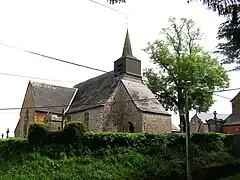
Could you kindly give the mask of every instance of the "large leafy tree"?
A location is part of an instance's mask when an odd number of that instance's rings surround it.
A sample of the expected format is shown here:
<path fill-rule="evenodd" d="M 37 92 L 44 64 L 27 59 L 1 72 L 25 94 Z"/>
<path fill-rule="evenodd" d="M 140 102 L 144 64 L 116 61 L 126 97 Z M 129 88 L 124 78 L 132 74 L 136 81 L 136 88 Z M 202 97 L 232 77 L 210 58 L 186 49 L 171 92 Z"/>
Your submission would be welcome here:
<path fill-rule="evenodd" d="M 224 14 L 225 10 L 230 8 L 230 10 L 232 5 L 237 5 L 237 4 L 239 0 L 184 0 L 188 3 L 195 1 L 201 1 L 203 5 L 207 5 L 206 6 L 214 11 L 216 11 L 220 14 Z M 121 3 L 125 3 L 129 0 L 108 0 L 106 1 L 110 3 L 111 4 Z"/>
<path fill-rule="evenodd" d="M 198 0 L 200 1 L 210 9 L 214 11 L 218 12 L 218 14 L 224 16 L 226 19 L 226 21 L 220 25 L 218 33 L 218 36 L 217 36 L 219 40 L 223 40 L 223 42 L 219 43 L 218 46 L 218 51 L 215 52 L 217 52 L 223 55 L 224 55 L 224 60 L 223 58 L 222 63 L 226 64 L 235 63 L 240 64 L 240 18 L 239 20 L 240 12 L 240 0 Z M 121 3 L 125 3 L 128 1 L 126 0 L 107 0 L 110 4 Z M 187 4 L 188 3 L 192 2 L 197 0 L 186 0 Z M 240 70 L 240 65 L 233 69 L 236 70 Z M 206 22 L 207 24 L 207 19 Z"/>
<path fill-rule="evenodd" d="M 218 45 L 218 50 L 216 51 L 224 56 L 224 59 L 222 59 L 222 63 L 225 64 L 229 64 L 234 63 L 239 64 L 232 70 L 240 70 L 240 65 L 239 67 L 240 62 L 239 57 L 240 59 L 240 18 L 239 20 L 240 7 L 238 6 L 232 6 L 232 11 L 226 13 L 226 18 L 225 22 L 221 24 L 218 30 L 218 39 L 222 41 Z"/>
<path fill-rule="evenodd" d="M 167 28 L 163 28 L 161 32 L 162 40 L 157 40 L 152 43 L 148 43 L 148 47 L 144 51 L 148 53 L 152 62 L 156 65 L 156 69 L 146 69 L 143 75 L 147 78 L 148 86 L 153 92 L 166 109 L 172 110 L 179 113 L 181 123 L 184 125 L 185 120 L 183 112 L 185 111 L 185 90 L 188 89 L 189 105 L 189 110 L 196 110 L 199 112 L 206 112 L 213 103 L 213 91 L 218 89 L 227 88 L 229 85 L 229 79 L 225 69 L 221 66 L 216 58 L 214 58 L 197 43 L 201 38 L 201 34 L 199 28 L 197 28 L 194 21 L 183 18 L 181 18 L 179 24 L 175 18 L 171 17 L 169 20 L 170 26 Z"/>

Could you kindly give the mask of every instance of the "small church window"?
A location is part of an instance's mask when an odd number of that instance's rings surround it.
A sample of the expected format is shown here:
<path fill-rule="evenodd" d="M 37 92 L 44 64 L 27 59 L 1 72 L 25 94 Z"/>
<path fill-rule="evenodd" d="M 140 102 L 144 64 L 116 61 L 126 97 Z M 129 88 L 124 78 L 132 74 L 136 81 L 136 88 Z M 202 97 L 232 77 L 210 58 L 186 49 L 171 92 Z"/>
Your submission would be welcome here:
<path fill-rule="evenodd" d="M 128 122 L 129 131 L 130 133 L 134 133 L 134 127 L 132 123 L 130 122 Z"/>
<path fill-rule="evenodd" d="M 89 112 L 85 112 L 84 115 L 84 123 L 88 128 L 89 124 Z"/>

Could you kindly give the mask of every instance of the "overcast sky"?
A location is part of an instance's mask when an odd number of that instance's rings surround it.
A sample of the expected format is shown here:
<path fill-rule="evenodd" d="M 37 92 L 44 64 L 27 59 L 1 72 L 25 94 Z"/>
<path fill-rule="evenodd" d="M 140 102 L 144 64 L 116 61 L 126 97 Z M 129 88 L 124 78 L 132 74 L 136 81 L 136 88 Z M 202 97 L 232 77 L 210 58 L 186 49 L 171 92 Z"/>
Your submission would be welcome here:
<path fill-rule="evenodd" d="M 113 62 L 121 56 L 127 25 L 127 19 L 125 15 L 106 8 L 96 4 L 88 0 L 50 0 L 33 1 L 31 0 L 6 0 L 0 2 L 0 43 L 4 43 L 16 47 L 33 51 L 58 58 L 93 67 L 109 71 L 113 69 Z M 197 24 L 205 35 L 205 39 L 202 42 L 206 49 L 212 51 L 217 44 L 216 35 L 221 18 L 216 13 L 209 11 L 199 3 L 186 4 L 186 0 L 176 0 L 172 1 L 160 0 L 128 0 L 128 4 L 121 4 L 111 5 L 107 4 L 106 0 L 95 0 L 101 3 L 112 7 L 129 14 L 128 21 L 128 27 L 134 56 L 141 60 L 143 69 L 152 66 L 147 55 L 141 49 L 145 48 L 148 41 L 152 41 L 158 38 L 161 28 L 166 27 L 169 16 L 192 18 Z M 0 73 L 15 74 L 25 76 L 31 76 L 45 79 L 60 80 L 60 81 L 34 80 L 41 82 L 71 87 L 75 84 L 103 73 L 97 72 L 92 70 L 65 64 L 41 57 L 23 52 L 19 50 L 5 47 L 0 45 Z M 0 108 L 21 107 L 29 79 L 30 78 L 22 78 L 0 74 L 0 80 L 1 84 L 0 93 Z M 0 133 L 5 133 L 7 128 L 10 128 L 10 135 L 12 136 L 19 117 L 20 110 L 10 110 L 6 111 L 0 111 Z M 211 114 L 215 109 L 218 113 L 231 113 L 231 105 L 228 99 L 218 97 L 214 97 L 216 102 L 210 110 Z M 231 88 L 240 87 L 236 77 L 238 73 L 231 73 Z M 219 94 L 231 98 L 237 94 L 237 91 L 223 92 Z M 179 125 L 178 114 L 172 117 L 174 124 Z"/>

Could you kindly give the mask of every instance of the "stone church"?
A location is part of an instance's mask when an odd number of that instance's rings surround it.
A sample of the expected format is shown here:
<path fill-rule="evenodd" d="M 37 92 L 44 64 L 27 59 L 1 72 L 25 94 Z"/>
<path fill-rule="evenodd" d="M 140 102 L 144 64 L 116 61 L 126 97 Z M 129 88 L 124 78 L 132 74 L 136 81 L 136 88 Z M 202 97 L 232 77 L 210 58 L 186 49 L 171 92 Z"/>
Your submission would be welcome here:
<path fill-rule="evenodd" d="M 22 108 L 19 121 L 15 130 L 15 136 L 23 137 L 27 135 L 29 125 L 34 122 L 39 123 L 45 123 L 46 117 L 50 117 L 50 127 L 53 129 L 59 129 L 63 128 L 65 122 L 73 120 L 83 121 L 90 131 L 119 132 L 172 132 L 171 114 L 166 111 L 147 86 L 143 82 L 141 74 L 141 61 L 134 57 L 132 53 L 131 45 L 128 31 L 127 31 L 124 44 L 122 56 L 114 62 L 114 70 L 80 83 L 71 88 L 62 87 L 40 83 L 30 82 L 27 89 Z"/>

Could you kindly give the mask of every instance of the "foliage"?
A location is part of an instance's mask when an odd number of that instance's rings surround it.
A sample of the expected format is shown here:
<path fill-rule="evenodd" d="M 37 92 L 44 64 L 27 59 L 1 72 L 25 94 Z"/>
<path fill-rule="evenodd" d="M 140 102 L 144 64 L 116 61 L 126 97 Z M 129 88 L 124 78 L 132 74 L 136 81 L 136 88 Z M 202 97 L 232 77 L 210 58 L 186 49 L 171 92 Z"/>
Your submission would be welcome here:
<path fill-rule="evenodd" d="M 53 144 L 48 140 L 48 144 L 28 144 L 28 141 L 24 139 L 14 139 L 0 140 L 0 179 L 12 180 L 17 179 L 98 179 L 133 179 L 137 180 L 150 179 L 185 179 L 185 134 L 179 134 L 134 133 L 93 133 L 87 132 L 82 135 L 79 146 L 60 142 Z M 233 175 L 236 171 L 239 164 L 239 155 L 234 155 L 231 150 L 236 147 L 228 146 L 228 144 L 239 144 L 237 136 L 225 135 L 214 133 L 205 134 L 199 133 L 191 135 L 191 145 L 193 153 L 193 179 L 200 179 L 209 178 L 213 180 Z"/>
<path fill-rule="evenodd" d="M 175 18 L 171 17 L 169 19 L 169 28 L 163 28 L 160 34 L 165 38 L 162 40 L 157 40 L 153 43 L 148 43 L 148 47 L 144 51 L 148 53 L 153 63 L 157 66 L 157 70 L 151 69 L 145 70 L 144 75 L 147 78 L 149 87 L 166 109 L 182 112 L 184 111 L 185 103 L 185 92 L 188 88 L 189 111 L 193 109 L 199 112 L 204 112 L 208 110 L 210 106 L 214 103 L 212 95 L 214 90 L 218 89 L 227 88 L 229 85 L 229 79 L 225 70 L 219 63 L 217 59 L 213 57 L 200 46 L 198 42 L 201 38 L 201 34 L 199 28 L 196 27 L 195 22 L 184 18 L 181 19 L 179 24 Z M 180 121 L 184 122 L 181 116 Z"/>
<path fill-rule="evenodd" d="M 227 12 L 231 12 L 232 6 L 237 6 L 238 4 L 238 0 L 199 0 L 201 1 L 203 5 L 205 5 L 210 9 L 214 11 L 217 11 L 219 15 L 223 15 Z M 121 3 L 125 3 L 128 1 L 124 0 L 108 0 L 106 1 L 110 3 L 111 4 Z M 189 3 L 197 0 L 186 0 L 187 3 Z"/>
<path fill-rule="evenodd" d="M 83 123 L 79 121 L 73 122 L 74 121 L 67 123 L 65 126 L 63 131 L 66 143 L 68 141 L 75 142 L 79 141 L 81 137 L 82 137 L 84 133 L 88 131 L 88 130 L 84 123 Z"/>
<path fill-rule="evenodd" d="M 240 22 L 239 17 L 240 9 L 240 5 L 238 1 L 239 0 L 199 0 L 201 1 L 203 5 L 205 5 L 210 9 L 219 13 L 217 14 L 224 16 L 226 20 L 219 27 L 218 34 L 217 38 L 224 41 L 220 42 L 217 47 L 218 49 L 216 52 L 221 54 L 224 55 L 224 59 L 221 60 L 225 64 L 229 64 L 233 63 L 240 64 L 239 58 L 240 56 L 239 54 L 240 50 L 240 27 L 239 29 Z M 126 0 L 107 0 L 110 4 L 121 3 L 126 3 Z M 232 70 L 240 70 L 240 66 L 238 65 Z M 197 0 L 186 0 L 187 3 L 194 2 Z"/>
<path fill-rule="evenodd" d="M 32 124 L 31 126 L 30 124 L 28 135 L 28 142 L 31 144 L 44 144 L 46 140 L 46 137 L 50 136 L 49 135 L 49 127 L 45 124 Z"/>
<path fill-rule="evenodd" d="M 107 0 L 107 2 L 109 2 L 111 4 L 122 3 L 126 3 L 126 0 Z"/>
<path fill-rule="evenodd" d="M 217 36 L 219 40 L 221 40 L 223 41 L 219 43 L 217 47 L 219 49 L 215 52 L 222 54 L 224 57 L 224 59 L 222 59 L 222 63 L 225 64 L 229 64 L 234 63 L 238 64 L 240 63 L 239 59 L 240 55 L 240 31 L 239 27 L 240 23 L 239 14 L 240 7 L 239 5 L 237 6 L 233 6 L 233 7 L 231 12 L 228 12 L 228 16 L 226 18 L 225 22 L 220 25 L 218 31 L 218 36 Z M 232 70 L 238 70 L 240 69 L 239 65 Z"/>
<path fill-rule="evenodd" d="M 86 127 L 82 122 L 76 121 L 77 122 L 72 121 L 72 122 L 66 124 L 63 130 L 64 131 L 50 131 L 49 127 L 47 125 L 43 124 L 34 124 L 30 125 L 28 137 L 28 142 L 33 145 L 36 144 L 43 144 L 62 143 L 72 143 L 79 142 L 80 138 L 82 137 L 84 133 L 88 131 Z"/>

